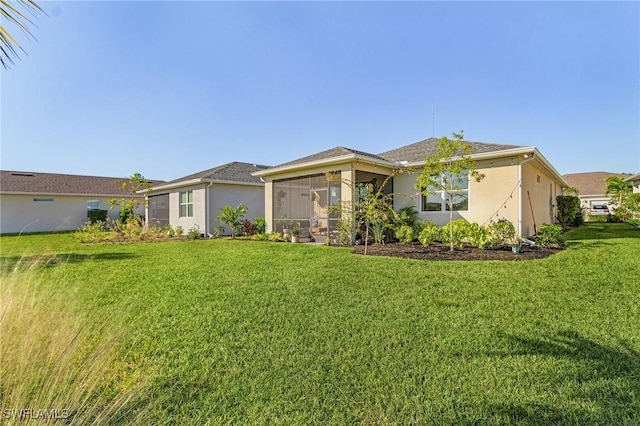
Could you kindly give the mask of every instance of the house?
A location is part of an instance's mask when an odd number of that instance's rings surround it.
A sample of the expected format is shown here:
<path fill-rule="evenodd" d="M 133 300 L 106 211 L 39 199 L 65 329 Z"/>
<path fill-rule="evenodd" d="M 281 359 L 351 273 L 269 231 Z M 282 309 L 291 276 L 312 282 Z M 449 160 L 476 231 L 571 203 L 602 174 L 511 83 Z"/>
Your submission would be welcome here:
<path fill-rule="evenodd" d="M 269 166 L 240 162 L 232 162 L 193 174 L 168 182 L 153 186 L 148 194 L 148 199 L 146 216 L 150 223 L 156 223 L 162 226 L 169 224 L 174 227 L 180 226 L 186 231 L 190 229 L 199 229 L 204 235 L 210 235 L 217 226 L 224 226 L 217 219 L 221 206 L 230 205 L 234 207 L 242 203 L 248 208 L 248 213 L 245 218 L 253 221 L 256 217 L 264 215 L 264 183 L 260 178 L 252 175 L 253 172 L 264 170 Z M 224 234 L 230 234 L 230 230 L 226 226 Z"/>
<path fill-rule="evenodd" d="M 0 233 L 19 233 L 61 231 L 75 230 L 88 220 L 87 211 L 93 209 L 108 210 L 108 216 L 113 219 L 118 219 L 119 208 L 110 209 L 109 200 L 132 196 L 120 187 L 128 178 L 103 177 L 16 171 L 4 171 L 0 172 Z M 143 195 L 135 195 L 142 203 Z M 145 210 L 141 207 L 138 213 L 143 214 Z"/>
<path fill-rule="evenodd" d="M 439 139 L 431 138 L 378 154 L 341 147 L 337 147 L 256 172 L 254 176 L 265 179 L 265 216 L 268 232 L 279 231 L 293 223 L 303 228 L 309 227 L 309 233 L 315 238 L 336 233 L 340 217 L 329 207 L 343 205 L 354 199 L 358 184 L 370 183 L 377 187 L 385 183 L 384 192 L 408 195 L 392 197 L 395 210 L 411 204 L 418 209 L 420 218 L 445 225 L 450 218 L 442 192 L 426 197 L 415 189 L 416 178 L 426 158 L 434 153 L 438 145 Z M 454 218 L 463 218 L 470 222 L 485 224 L 504 218 L 511 221 L 520 235 L 526 236 L 534 234 L 541 224 L 555 222 L 556 212 L 555 198 L 569 185 L 536 147 L 469 142 L 473 148 L 471 156 L 476 162 L 477 170 L 487 176 L 480 182 L 465 180 L 465 187 L 456 197 Z M 337 180 L 327 178 L 327 173 L 337 176 Z M 407 173 L 393 174 L 402 169 Z"/>
<path fill-rule="evenodd" d="M 570 186 L 578 191 L 578 196 L 581 201 L 581 207 L 588 211 L 595 205 L 608 205 L 611 197 L 605 194 L 607 186 L 606 181 L 607 178 L 613 176 L 625 178 L 629 175 L 610 172 L 598 171 L 596 172 L 590 172 L 567 174 L 562 176 Z"/>
<path fill-rule="evenodd" d="M 632 183 L 633 187 L 633 192 L 636 193 L 640 193 L 640 173 L 637 173 L 637 174 L 627 177 L 625 180 Z"/>

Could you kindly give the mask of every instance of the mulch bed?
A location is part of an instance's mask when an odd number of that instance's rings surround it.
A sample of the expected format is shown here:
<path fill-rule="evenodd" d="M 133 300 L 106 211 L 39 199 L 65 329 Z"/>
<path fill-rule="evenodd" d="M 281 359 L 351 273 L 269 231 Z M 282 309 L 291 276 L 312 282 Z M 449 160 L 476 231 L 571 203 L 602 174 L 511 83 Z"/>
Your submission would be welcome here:
<path fill-rule="evenodd" d="M 520 254 L 513 253 L 511 247 L 507 247 L 488 249 L 480 249 L 472 247 L 456 248 L 451 252 L 449 246 L 434 243 L 428 246 L 424 246 L 420 244 L 387 243 L 385 244 L 370 244 L 367 248 L 367 255 L 401 257 L 405 258 L 429 260 L 520 260 L 541 259 L 557 253 L 563 249 L 558 249 L 522 246 Z M 356 245 L 352 251 L 357 254 L 364 254 L 364 245 Z"/>

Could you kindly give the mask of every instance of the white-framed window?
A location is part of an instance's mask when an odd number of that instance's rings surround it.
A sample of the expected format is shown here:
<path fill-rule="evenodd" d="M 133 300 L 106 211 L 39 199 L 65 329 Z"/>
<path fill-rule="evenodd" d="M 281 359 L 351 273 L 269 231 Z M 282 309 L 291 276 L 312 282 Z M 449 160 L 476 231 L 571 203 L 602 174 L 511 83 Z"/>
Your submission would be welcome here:
<path fill-rule="evenodd" d="M 446 173 L 437 178 L 438 184 L 442 185 L 444 181 L 445 187 L 454 188 L 450 191 L 446 191 L 435 187 L 430 188 L 431 195 L 422 195 L 421 200 L 421 211 L 426 212 L 448 212 L 450 209 L 447 195 L 451 196 L 453 211 L 468 211 L 469 207 L 468 203 L 469 197 L 469 181 L 468 174 L 460 178 L 451 177 Z M 450 182 L 447 180 L 451 178 L 456 180 Z"/>
<path fill-rule="evenodd" d="M 180 200 L 179 207 L 179 217 L 193 217 L 193 191 L 185 191 L 179 193 Z"/>
<path fill-rule="evenodd" d="M 99 210 L 100 208 L 100 200 L 90 200 L 88 201 L 87 202 L 87 209 L 90 210 Z"/>

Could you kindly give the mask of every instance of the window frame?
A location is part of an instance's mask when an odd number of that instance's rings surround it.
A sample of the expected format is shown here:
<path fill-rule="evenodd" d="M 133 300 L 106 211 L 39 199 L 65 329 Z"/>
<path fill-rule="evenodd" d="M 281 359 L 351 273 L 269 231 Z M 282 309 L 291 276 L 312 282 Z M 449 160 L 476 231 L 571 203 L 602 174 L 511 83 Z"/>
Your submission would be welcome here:
<path fill-rule="evenodd" d="M 420 205 L 420 213 L 446 213 L 450 212 L 447 196 L 448 191 L 435 188 L 433 188 L 434 190 L 431 194 L 427 195 L 421 192 Z M 455 196 L 461 194 L 465 194 L 466 205 L 466 209 L 456 209 L 454 204 L 453 212 L 468 212 L 469 210 L 470 185 L 469 172 L 467 174 L 462 183 L 465 187 L 461 189 L 457 189 L 450 192 L 453 199 L 455 202 Z M 429 197 L 432 197 L 431 203 L 434 204 L 433 198 L 440 199 L 440 210 L 429 210 L 425 209 Z M 438 175 L 437 180 L 441 183 L 444 176 L 447 172 L 446 171 Z"/>
<path fill-rule="evenodd" d="M 187 218 L 193 217 L 193 190 L 187 191 L 179 191 L 179 211 L 178 213 L 180 218 L 186 217 Z M 183 200 L 183 194 L 186 198 L 186 200 Z"/>

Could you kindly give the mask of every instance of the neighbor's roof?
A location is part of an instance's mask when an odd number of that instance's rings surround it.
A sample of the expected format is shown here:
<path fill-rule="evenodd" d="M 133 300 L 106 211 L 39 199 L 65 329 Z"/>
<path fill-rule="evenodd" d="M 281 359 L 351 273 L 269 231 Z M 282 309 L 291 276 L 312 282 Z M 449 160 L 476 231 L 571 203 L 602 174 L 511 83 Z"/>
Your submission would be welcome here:
<path fill-rule="evenodd" d="M 606 179 L 611 176 L 614 176 L 626 178 L 628 175 L 610 172 L 599 171 L 597 172 L 590 172 L 567 174 L 563 175 L 563 177 L 571 187 L 577 189 L 580 196 L 605 195 L 606 191 Z"/>
<path fill-rule="evenodd" d="M 424 140 L 381 153 L 380 152 L 379 156 L 393 162 L 407 161 L 408 163 L 423 162 L 426 158 L 431 156 L 436 153 L 440 139 L 436 138 L 429 138 Z M 477 142 L 463 141 L 472 146 L 471 155 L 503 151 L 511 149 L 522 148 L 522 146 L 498 144 Z"/>
<path fill-rule="evenodd" d="M 261 178 L 252 176 L 252 173 L 269 168 L 269 166 L 240 162 L 232 162 L 186 176 L 155 186 L 153 189 L 166 189 L 196 183 L 217 181 L 222 182 L 258 184 L 262 184 Z"/>
<path fill-rule="evenodd" d="M 127 192 L 122 190 L 121 183 L 128 181 L 128 178 L 105 177 L 61 174 L 2 170 L 0 173 L 0 192 L 5 193 L 62 194 L 77 195 L 116 196 L 131 195 Z M 155 180 L 149 182 L 153 184 L 161 183 L 162 181 Z"/>

